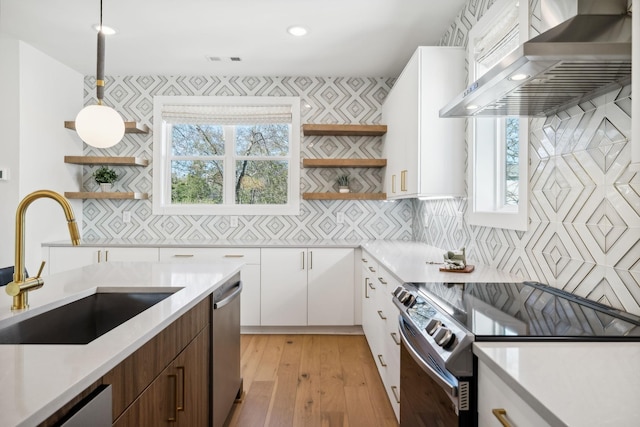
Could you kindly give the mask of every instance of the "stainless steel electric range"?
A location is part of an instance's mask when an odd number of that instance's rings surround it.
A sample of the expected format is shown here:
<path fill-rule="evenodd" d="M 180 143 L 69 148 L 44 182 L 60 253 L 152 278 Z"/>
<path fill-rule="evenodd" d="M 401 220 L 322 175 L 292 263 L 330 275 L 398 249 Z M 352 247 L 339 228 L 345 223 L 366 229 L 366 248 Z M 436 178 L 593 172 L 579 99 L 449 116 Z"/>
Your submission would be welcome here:
<path fill-rule="evenodd" d="M 640 318 L 537 282 L 518 283 L 405 283 L 393 292 L 393 301 L 400 310 L 399 327 L 402 339 L 401 348 L 400 421 L 401 427 L 422 426 L 477 426 L 477 361 L 472 352 L 473 341 L 593 341 L 640 340 Z"/>

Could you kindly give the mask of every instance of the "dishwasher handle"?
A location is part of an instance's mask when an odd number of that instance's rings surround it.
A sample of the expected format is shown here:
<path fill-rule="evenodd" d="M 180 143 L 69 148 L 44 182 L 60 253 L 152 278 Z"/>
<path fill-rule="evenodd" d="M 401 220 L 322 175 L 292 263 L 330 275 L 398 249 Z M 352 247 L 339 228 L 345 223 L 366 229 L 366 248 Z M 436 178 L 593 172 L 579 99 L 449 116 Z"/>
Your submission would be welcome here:
<path fill-rule="evenodd" d="M 217 301 L 214 299 L 213 309 L 215 310 L 223 307 L 231 302 L 241 293 L 243 287 L 242 285 L 242 281 L 238 281 L 235 285 L 229 288 L 230 292 L 226 294 L 223 298 Z"/>

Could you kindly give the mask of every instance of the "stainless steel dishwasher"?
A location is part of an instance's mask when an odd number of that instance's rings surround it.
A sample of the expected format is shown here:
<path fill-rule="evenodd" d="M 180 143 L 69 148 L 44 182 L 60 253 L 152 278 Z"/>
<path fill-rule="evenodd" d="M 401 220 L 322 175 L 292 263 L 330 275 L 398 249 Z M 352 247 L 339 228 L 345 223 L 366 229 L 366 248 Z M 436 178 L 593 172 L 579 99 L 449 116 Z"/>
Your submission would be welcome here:
<path fill-rule="evenodd" d="M 236 398 L 241 398 L 243 391 L 243 383 L 240 371 L 240 306 L 242 286 L 239 273 L 227 281 L 213 293 L 212 336 L 212 346 L 211 350 L 212 358 L 212 413 L 211 418 L 213 427 L 222 427 L 229 413 Z"/>

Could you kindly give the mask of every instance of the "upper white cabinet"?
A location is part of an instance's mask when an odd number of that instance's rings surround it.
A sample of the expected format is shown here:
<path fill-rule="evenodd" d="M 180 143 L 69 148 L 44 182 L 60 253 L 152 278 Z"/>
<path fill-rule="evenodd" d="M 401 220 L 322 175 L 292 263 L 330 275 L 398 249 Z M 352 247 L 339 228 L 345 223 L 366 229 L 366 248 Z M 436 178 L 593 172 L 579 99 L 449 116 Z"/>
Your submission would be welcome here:
<path fill-rule="evenodd" d="M 261 274 L 262 282 L 261 307 L 261 326 L 316 326 L 339 325 L 346 326 L 354 324 L 354 250 L 349 248 L 267 248 L 262 250 Z"/>
<path fill-rule="evenodd" d="M 465 81 L 465 52 L 463 48 L 453 47 L 419 47 L 413 55 L 389 93 L 382 107 L 382 121 L 387 124 L 387 133 L 383 136 L 384 146 L 384 155 L 387 159 L 384 189 L 388 199 L 411 198 L 438 198 L 464 195 L 465 153 L 464 118 L 439 118 L 439 109 L 464 89 Z"/>

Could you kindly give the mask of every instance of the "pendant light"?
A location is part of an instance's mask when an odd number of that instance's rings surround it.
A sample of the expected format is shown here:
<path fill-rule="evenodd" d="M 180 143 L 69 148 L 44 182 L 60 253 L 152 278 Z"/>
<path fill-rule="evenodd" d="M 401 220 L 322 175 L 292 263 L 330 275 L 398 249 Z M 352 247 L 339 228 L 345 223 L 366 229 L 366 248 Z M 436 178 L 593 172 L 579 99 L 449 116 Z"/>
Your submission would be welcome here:
<path fill-rule="evenodd" d="M 97 60 L 96 83 L 97 104 L 87 106 L 80 111 L 76 117 L 75 122 L 76 131 L 80 138 L 88 145 L 98 148 L 108 148 L 118 143 L 124 135 L 125 129 L 124 122 L 120 114 L 110 107 L 103 105 L 104 87 L 104 68 L 105 46 L 105 36 L 102 26 L 102 0 L 100 0 L 100 25 L 97 37 Z"/>

